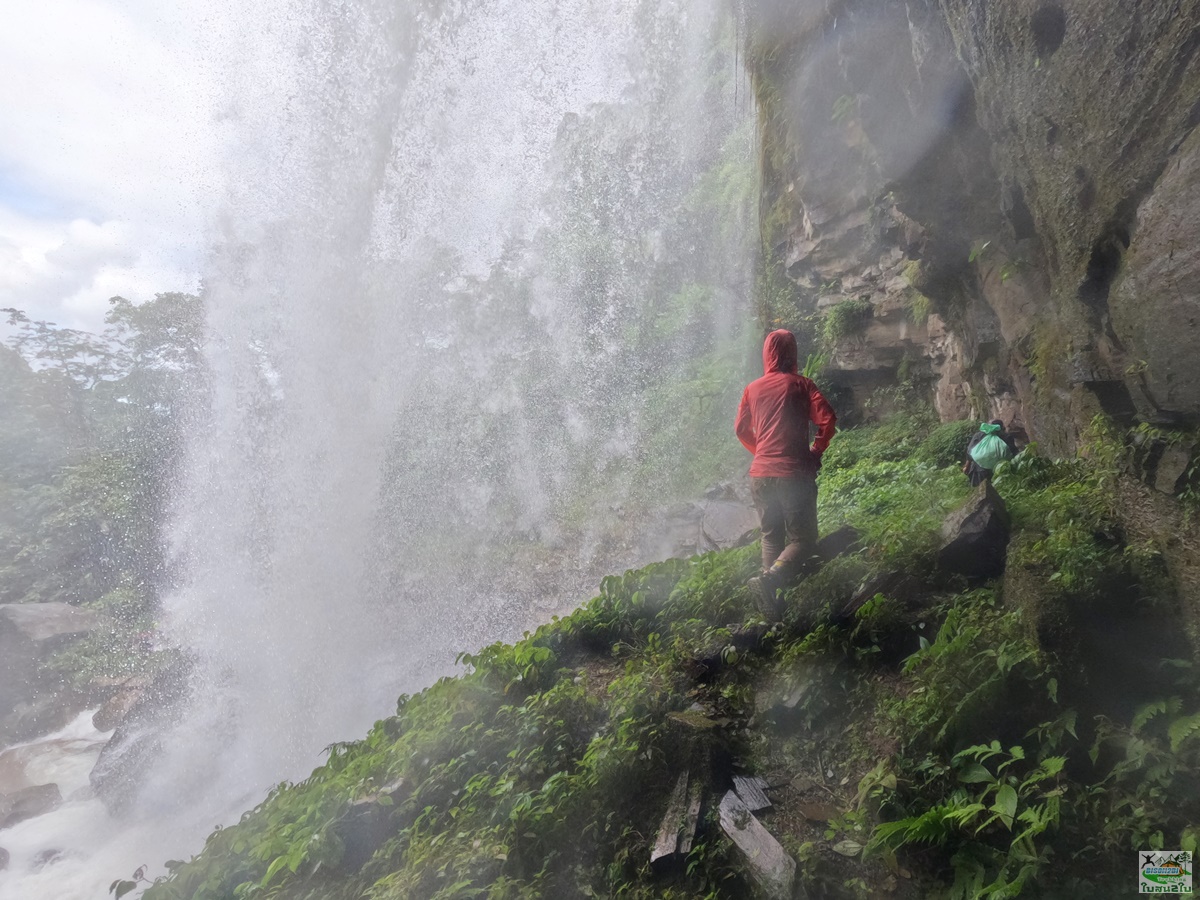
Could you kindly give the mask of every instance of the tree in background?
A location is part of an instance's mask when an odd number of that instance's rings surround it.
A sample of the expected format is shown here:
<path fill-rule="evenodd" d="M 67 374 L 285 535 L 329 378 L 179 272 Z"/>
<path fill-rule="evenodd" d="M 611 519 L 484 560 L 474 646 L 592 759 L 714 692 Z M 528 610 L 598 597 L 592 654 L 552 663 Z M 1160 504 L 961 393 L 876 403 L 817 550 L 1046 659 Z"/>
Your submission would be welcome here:
<path fill-rule="evenodd" d="M 89 639 L 97 645 L 73 657 L 74 674 L 83 677 L 136 662 L 137 635 L 151 628 L 158 597 L 167 582 L 162 535 L 171 484 L 180 456 L 185 419 L 193 403 L 203 400 L 206 381 L 202 355 L 203 303 L 199 296 L 167 292 L 139 306 L 122 297 L 112 297 L 103 336 L 32 320 L 16 309 L 5 310 L 16 332 L 0 350 L 0 530 L 0 603 L 60 602 L 103 609 L 112 628 Z"/>

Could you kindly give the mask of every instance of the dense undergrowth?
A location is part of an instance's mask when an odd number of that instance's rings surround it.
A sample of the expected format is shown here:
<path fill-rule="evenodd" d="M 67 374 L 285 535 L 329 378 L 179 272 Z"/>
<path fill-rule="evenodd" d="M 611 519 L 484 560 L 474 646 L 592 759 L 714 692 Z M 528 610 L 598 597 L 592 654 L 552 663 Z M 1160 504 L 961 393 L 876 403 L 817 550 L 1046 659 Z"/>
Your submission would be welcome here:
<path fill-rule="evenodd" d="M 1126 538 L 1114 499 L 1120 445 L 1100 426 L 1079 460 L 1048 460 L 1031 448 L 1000 470 L 995 480 L 1015 523 L 1005 577 L 982 584 L 937 571 L 940 522 L 970 493 L 958 467 L 971 422 L 937 426 L 921 414 L 905 414 L 873 428 L 840 433 L 827 455 L 820 483 L 824 532 L 847 523 L 859 531 L 861 549 L 834 560 L 790 590 L 783 622 L 764 622 L 744 584 L 758 566 L 755 546 L 662 563 L 603 580 L 598 597 L 512 646 L 497 644 L 461 658 L 468 671 L 399 701 L 396 715 L 378 722 L 364 740 L 330 747 L 328 762 L 300 784 L 283 784 L 237 825 L 214 832 L 202 853 L 145 892 L 149 900 L 240 898 L 735 898 L 753 895 L 743 865 L 716 823 L 715 803 L 733 770 L 764 774 L 776 804 L 763 820 L 799 864 L 798 895 L 840 897 L 1097 897 L 1133 893 L 1137 849 L 1196 849 L 1200 724 L 1191 647 L 1177 628 L 1178 601 L 1158 547 Z M 700 761 L 711 771 L 710 797 L 695 846 L 675 868 L 651 869 L 649 851 L 679 771 Z"/>

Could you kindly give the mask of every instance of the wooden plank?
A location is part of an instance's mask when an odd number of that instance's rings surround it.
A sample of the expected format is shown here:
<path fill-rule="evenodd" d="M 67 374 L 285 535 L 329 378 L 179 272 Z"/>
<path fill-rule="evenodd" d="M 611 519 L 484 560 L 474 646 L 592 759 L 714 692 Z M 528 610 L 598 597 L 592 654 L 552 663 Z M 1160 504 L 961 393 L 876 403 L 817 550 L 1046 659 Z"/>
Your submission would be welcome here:
<path fill-rule="evenodd" d="M 767 782 L 759 776 L 743 776 L 733 775 L 733 781 L 734 789 L 739 797 L 752 812 L 756 812 L 769 808 L 772 804 L 765 794 Z"/>
<path fill-rule="evenodd" d="M 652 864 L 661 859 L 675 854 L 679 846 L 680 832 L 685 820 L 688 791 L 689 773 L 686 769 L 679 777 L 670 797 L 650 858 Z"/>
<path fill-rule="evenodd" d="M 719 816 L 721 827 L 741 853 L 752 878 L 763 891 L 768 900 L 790 900 L 796 873 L 796 864 L 779 843 L 754 816 L 734 791 L 730 790 L 724 796 L 719 807 Z"/>
<path fill-rule="evenodd" d="M 685 856 L 690 853 L 698 827 L 705 789 L 703 782 L 699 779 L 694 779 L 690 785 L 686 817 L 679 841 L 679 853 Z"/>

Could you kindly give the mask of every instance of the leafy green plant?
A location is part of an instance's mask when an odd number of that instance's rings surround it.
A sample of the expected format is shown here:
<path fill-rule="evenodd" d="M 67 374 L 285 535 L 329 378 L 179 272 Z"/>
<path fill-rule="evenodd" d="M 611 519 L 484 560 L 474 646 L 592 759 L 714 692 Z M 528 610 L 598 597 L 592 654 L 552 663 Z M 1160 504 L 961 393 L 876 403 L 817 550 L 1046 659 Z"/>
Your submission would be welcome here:
<path fill-rule="evenodd" d="M 832 346 L 862 331 L 873 314 L 873 306 L 869 300 L 861 298 L 843 301 L 835 305 L 826 313 L 822 322 L 822 338 L 826 346 Z"/>
<path fill-rule="evenodd" d="M 911 320 L 918 325 L 925 325 L 933 311 L 933 301 L 925 294 L 914 290 L 909 293 L 908 313 Z"/>
<path fill-rule="evenodd" d="M 930 430 L 916 451 L 918 458 L 925 459 L 939 467 L 959 466 L 966 457 L 966 448 L 972 435 L 979 426 L 974 420 L 959 420 L 940 424 Z"/>
<path fill-rule="evenodd" d="M 918 844 L 954 847 L 955 881 L 950 894 L 965 897 L 1015 897 L 1027 882 L 1036 877 L 1048 858 L 1045 848 L 1039 845 L 1040 836 L 1059 822 L 1063 789 L 1058 782 L 1067 758 L 1052 755 L 1035 762 L 1027 759 L 1025 749 L 1019 744 L 1004 750 L 998 740 L 988 744 L 971 746 L 954 755 L 945 771 L 927 767 L 926 772 L 952 778 L 957 784 L 940 803 L 905 819 L 878 824 L 864 850 L 865 859 L 875 855 L 890 856 L 905 845 Z"/>

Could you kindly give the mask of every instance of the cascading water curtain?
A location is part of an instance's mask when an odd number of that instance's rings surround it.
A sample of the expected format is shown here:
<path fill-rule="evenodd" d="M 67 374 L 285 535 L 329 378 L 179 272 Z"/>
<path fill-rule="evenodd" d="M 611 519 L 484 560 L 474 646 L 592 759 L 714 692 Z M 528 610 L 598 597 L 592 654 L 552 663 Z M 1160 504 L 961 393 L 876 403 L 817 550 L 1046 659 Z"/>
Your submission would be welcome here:
<path fill-rule="evenodd" d="M 638 562 L 630 534 L 675 499 L 692 496 L 742 463 L 727 424 L 753 359 L 750 264 L 756 189 L 751 111 L 737 102 L 736 20 L 721 2 L 602 2 L 598 0 L 277 2 L 247 10 L 242 42 L 220 49 L 228 73 L 229 191 L 206 281 L 211 402 L 196 413 L 184 480 L 177 490 L 174 541 L 179 589 L 164 600 L 164 628 L 191 661 L 190 698 L 138 770 L 128 829 L 141 828 L 137 864 L 195 851 L 204 832 L 258 801 L 271 783 L 308 774 L 330 742 L 355 738 L 392 709 L 396 697 L 451 669 L 455 652 L 516 636 L 553 606 L 583 602 L 601 573 Z M 122 875 L 124 864 L 107 857 L 99 877 Z"/>

